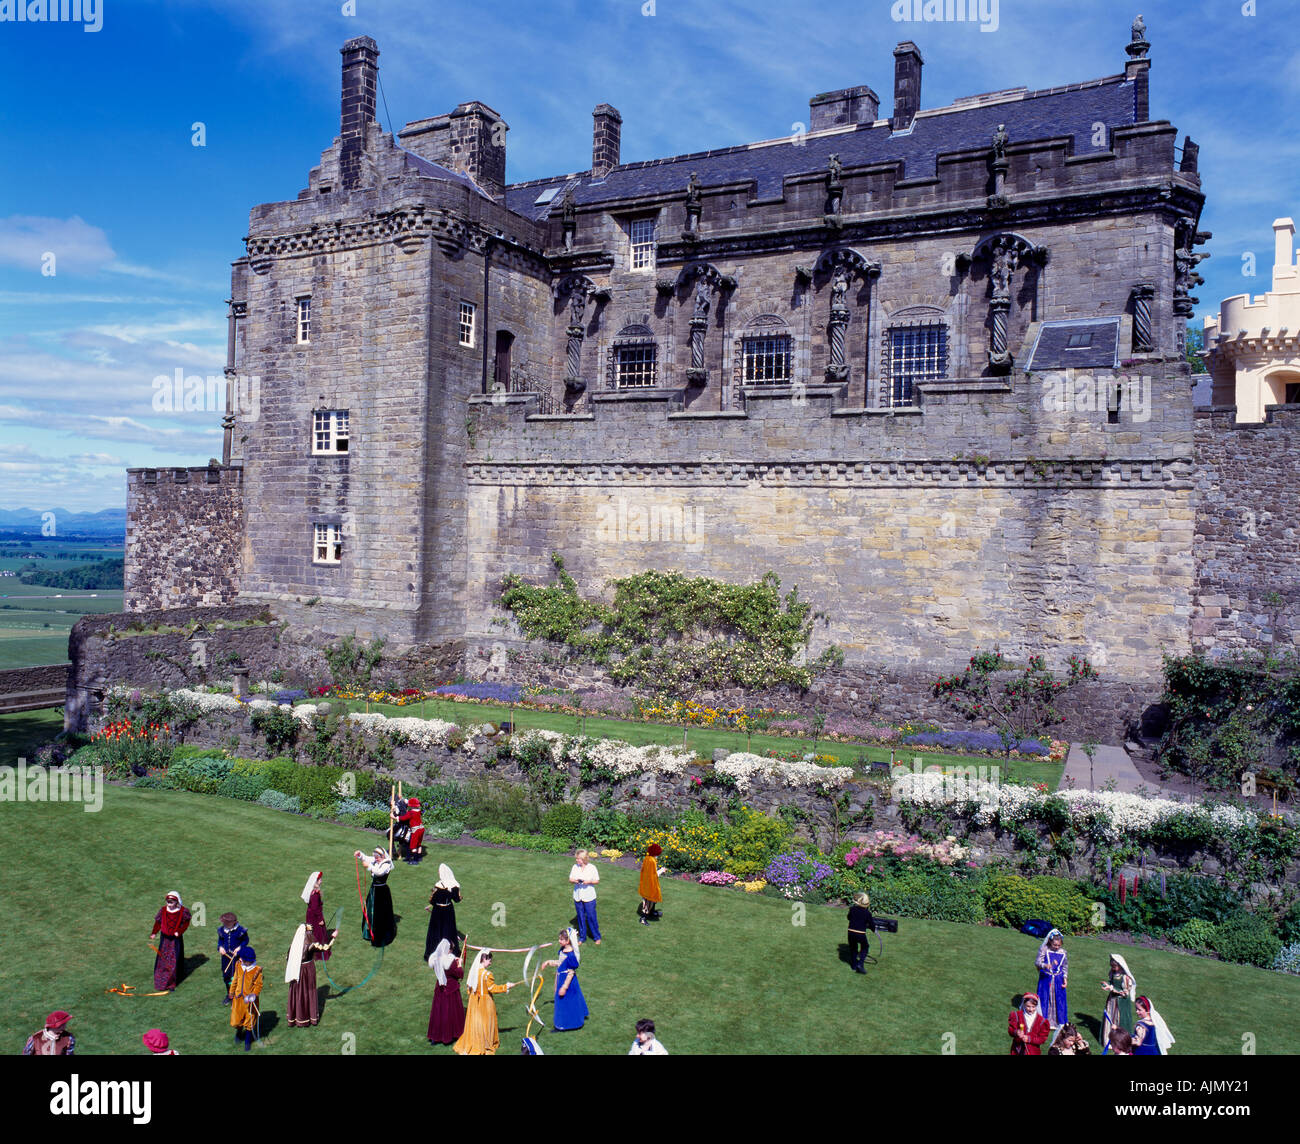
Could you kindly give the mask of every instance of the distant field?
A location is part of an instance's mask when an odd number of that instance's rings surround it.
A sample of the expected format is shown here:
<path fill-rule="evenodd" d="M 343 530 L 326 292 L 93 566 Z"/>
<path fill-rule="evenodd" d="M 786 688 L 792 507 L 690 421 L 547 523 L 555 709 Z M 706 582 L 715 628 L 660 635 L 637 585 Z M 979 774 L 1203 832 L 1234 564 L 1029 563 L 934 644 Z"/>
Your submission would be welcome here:
<path fill-rule="evenodd" d="M 121 612 L 123 604 L 122 590 L 80 592 L 21 583 L 17 577 L 0 577 L 0 669 L 66 662 L 68 635 L 73 625 L 84 615 Z M 94 542 L 79 543 L 56 540 L 34 541 L 29 549 L 15 542 L 0 542 L 0 570 L 10 570 L 20 573 L 34 569 L 56 571 L 85 566 L 90 561 L 75 558 L 80 555 L 96 560 L 122 556 L 123 547 Z M 45 559 L 23 559 L 21 554 L 45 553 Z"/>

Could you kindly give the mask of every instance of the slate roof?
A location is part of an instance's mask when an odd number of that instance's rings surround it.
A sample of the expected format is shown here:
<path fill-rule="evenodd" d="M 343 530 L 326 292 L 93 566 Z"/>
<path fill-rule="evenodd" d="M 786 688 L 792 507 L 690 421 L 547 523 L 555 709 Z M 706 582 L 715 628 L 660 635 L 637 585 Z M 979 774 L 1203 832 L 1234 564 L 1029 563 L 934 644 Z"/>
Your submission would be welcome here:
<path fill-rule="evenodd" d="M 583 172 L 507 187 L 506 205 L 515 212 L 535 220 L 545 217 L 555 203 L 537 205 L 535 201 L 546 187 L 575 181 L 574 200 L 580 206 L 618 199 L 684 191 L 691 172 L 698 172 L 703 187 L 754 180 L 758 199 L 779 198 L 784 176 L 825 171 L 830 154 L 838 154 L 843 168 L 901 160 L 905 167 L 900 178 L 934 177 L 938 154 L 991 145 L 994 129 L 1004 123 L 1011 144 L 1072 135 L 1076 155 L 1092 150 L 1093 125 L 1099 121 L 1112 128 L 1136 123 L 1135 87 L 1120 75 L 1084 84 L 1027 93 L 1003 102 L 968 104 L 961 100 L 940 114 L 920 114 L 909 132 L 893 134 L 888 125 L 864 125 L 851 132 L 806 136 L 800 145 L 791 140 L 768 145 L 750 145 L 621 165 L 600 181 Z"/>
<path fill-rule="evenodd" d="M 491 196 L 484 191 L 467 175 L 451 170 L 404 149 L 400 147 L 396 148 L 403 153 L 407 169 L 415 171 L 419 175 L 458 183 L 471 189 L 484 198 L 491 200 Z"/>
<path fill-rule="evenodd" d="M 1044 321 L 1024 369 L 1037 371 L 1073 368 L 1115 368 L 1119 363 L 1120 321 L 1117 317 L 1090 320 L 1082 319 Z M 1068 342 L 1074 334 L 1090 343 L 1085 346 L 1071 347 Z"/>

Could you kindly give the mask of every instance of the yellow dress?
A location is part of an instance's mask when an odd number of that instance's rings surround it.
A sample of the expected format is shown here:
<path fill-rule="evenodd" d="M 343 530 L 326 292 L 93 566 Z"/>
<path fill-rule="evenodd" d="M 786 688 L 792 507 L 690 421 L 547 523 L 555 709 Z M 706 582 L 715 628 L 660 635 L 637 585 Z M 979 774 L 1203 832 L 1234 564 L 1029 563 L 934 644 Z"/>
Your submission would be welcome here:
<path fill-rule="evenodd" d="M 492 995 L 507 992 L 508 985 L 497 986 L 491 973 L 485 970 L 480 972 L 477 987 L 469 995 L 464 1031 L 453 1047 L 455 1052 L 461 1055 L 494 1055 L 500 1044 L 497 1010 Z"/>
<path fill-rule="evenodd" d="M 258 1010 L 257 1003 L 249 1004 L 244 998 L 251 995 L 259 999 L 263 986 L 263 975 L 261 966 L 248 967 L 242 961 L 237 963 L 230 987 L 231 1007 L 230 1025 L 250 1032 L 254 1029 Z"/>

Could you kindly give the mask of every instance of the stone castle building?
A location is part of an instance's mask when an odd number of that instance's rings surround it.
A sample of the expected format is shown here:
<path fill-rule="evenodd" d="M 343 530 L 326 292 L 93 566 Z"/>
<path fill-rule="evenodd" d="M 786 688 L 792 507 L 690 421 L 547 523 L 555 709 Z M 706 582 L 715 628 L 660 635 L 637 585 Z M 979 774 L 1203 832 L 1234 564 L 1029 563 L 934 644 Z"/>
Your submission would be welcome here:
<path fill-rule="evenodd" d="M 896 46 L 892 113 L 866 85 L 812 97 L 806 134 L 652 161 L 621 162 L 619 111 L 595 107 L 590 168 L 523 183 L 507 182 L 506 121 L 477 101 L 387 134 L 374 119 L 379 48 L 366 36 L 343 45 L 341 131 L 296 199 L 256 206 L 232 276 L 228 376 L 260 378 L 260 416 L 229 415 L 221 467 L 130 471 L 127 610 L 264 603 L 297 633 L 383 635 L 392 647 L 423 647 L 471 675 L 502 665 L 513 638 L 495 603 L 503 573 L 546 579 L 554 550 L 589 593 L 613 577 L 656 567 L 749 582 L 771 568 L 822 612 L 811 647 L 842 646 L 846 671 L 920 677 L 963 664 L 977 646 L 1089 655 L 1113 681 L 1157 688 L 1162 654 L 1291 638 L 1284 616 L 1262 625 L 1248 600 L 1234 611 L 1222 568 L 1248 569 L 1269 538 L 1232 539 L 1238 491 L 1198 463 L 1199 442 L 1231 439 L 1231 415 L 1194 416 L 1183 347 L 1203 240 L 1197 148 L 1148 107 L 1149 49 L 1139 17 L 1115 75 L 1034 91 L 1010 88 L 925 108 L 922 51 L 911 41 Z M 1235 481 L 1284 480 L 1287 425 L 1271 425 Z"/>

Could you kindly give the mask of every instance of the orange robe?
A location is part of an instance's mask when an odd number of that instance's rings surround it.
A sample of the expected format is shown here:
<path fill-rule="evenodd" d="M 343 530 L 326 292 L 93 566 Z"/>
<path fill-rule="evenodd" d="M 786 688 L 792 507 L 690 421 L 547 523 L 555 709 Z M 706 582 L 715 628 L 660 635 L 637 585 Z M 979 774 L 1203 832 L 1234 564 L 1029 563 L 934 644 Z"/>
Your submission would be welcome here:
<path fill-rule="evenodd" d="M 659 872 L 656 859 L 648 855 L 642 862 L 639 885 L 639 893 L 641 898 L 649 902 L 661 903 L 663 899 L 659 881 Z"/>
<path fill-rule="evenodd" d="M 231 1008 L 230 1023 L 232 1027 L 250 1031 L 254 1030 L 263 983 L 263 975 L 261 966 L 248 967 L 242 962 L 238 962 L 230 986 Z M 245 1001 L 246 996 L 252 996 L 257 999 L 251 1004 Z"/>
<path fill-rule="evenodd" d="M 480 971 L 477 988 L 470 993 L 466 1012 L 464 1031 L 453 1047 L 455 1052 L 461 1055 L 494 1055 L 499 1047 L 499 1030 L 497 1013 L 493 995 L 507 992 L 508 985 L 496 985 L 490 971 Z"/>

